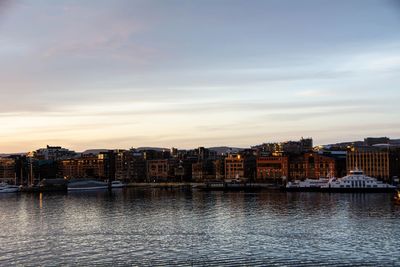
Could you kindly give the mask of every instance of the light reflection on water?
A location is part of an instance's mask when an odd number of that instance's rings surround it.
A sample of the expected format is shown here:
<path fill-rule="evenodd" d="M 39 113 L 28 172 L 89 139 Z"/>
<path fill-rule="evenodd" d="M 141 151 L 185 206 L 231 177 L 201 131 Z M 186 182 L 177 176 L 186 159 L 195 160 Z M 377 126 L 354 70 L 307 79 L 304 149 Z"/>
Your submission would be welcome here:
<path fill-rule="evenodd" d="M 23 195 L 0 195 L 0 265 L 97 265 L 135 264 L 144 265 L 292 265 L 296 266 L 315 265 L 400 265 L 400 207 L 393 204 L 390 194 L 341 194 L 264 192 L 255 194 L 187 191 L 152 189 L 127 189 L 113 192 L 110 196 L 107 191 L 63 194 Z"/>

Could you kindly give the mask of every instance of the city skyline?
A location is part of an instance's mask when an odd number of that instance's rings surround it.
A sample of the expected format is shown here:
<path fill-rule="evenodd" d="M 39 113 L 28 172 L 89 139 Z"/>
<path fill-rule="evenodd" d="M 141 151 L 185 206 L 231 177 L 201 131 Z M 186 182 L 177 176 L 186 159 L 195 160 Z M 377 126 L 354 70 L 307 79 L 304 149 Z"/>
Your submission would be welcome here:
<path fill-rule="evenodd" d="M 166 2 L 152 1 L 56 1 L 1 1 L 0 6 L 0 78 L 2 82 L 0 109 L 0 151 L 10 153 L 27 151 L 50 144 L 58 144 L 79 151 L 92 148 L 101 148 L 149 146 L 186 148 L 200 146 L 222 146 L 247 147 L 267 141 L 283 141 L 312 136 L 316 145 L 337 142 L 344 139 L 350 141 L 361 140 L 367 136 L 380 136 L 399 137 L 400 125 L 398 120 L 400 93 L 397 87 L 400 81 L 400 6 L 393 0 L 381 1 L 252 1 L 233 1 L 170 1 Z"/>
<path fill-rule="evenodd" d="M 239 147 L 222 145 L 209 146 L 205 146 L 201 144 L 198 144 L 192 147 L 157 146 L 151 145 L 147 146 L 143 145 L 124 147 L 112 147 L 112 144 L 108 147 L 87 147 L 78 151 L 73 147 L 67 147 L 61 144 L 46 144 L 30 150 L 23 150 L 16 152 L 7 153 L 6 151 L 0 151 L 0 156 L 5 156 L 23 154 L 29 154 L 37 150 L 45 149 L 65 149 L 70 150 L 76 153 L 92 153 L 96 154 L 101 152 L 110 151 L 143 150 L 154 150 L 158 151 L 165 150 L 169 151 L 173 149 L 176 149 L 180 151 L 187 151 L 199 149 L 199 148 L 212 149 L 217 152 L 222 150 L 220 149 L 225 149 L 234 153 L 244 150 L 251 149 L 265 145 L 292 143 L 297 143 L 303 141 L 311 140 L 312 147 L 317 150 L 326 148 L 330 149 L 331 146 L 342 146 L 346 144 L 351 143 L 357 147 L 361 144 L 371 146 L 371 142 L 378 146 L 375 148 L 381 148 L 387 145 L 392 145 L 396 148 L 400 143 L 400 138 L 394 138 L 382 135 L 380 136 L 366 136 L 358 140 L 340 140 L 336 143 L 316 144 L 314 142 L 314 137 L 305 137 L 303 136 L 298 139 L 272 141 L 268 140 L 257 144 L 251 144 L 248 146 Z"/>

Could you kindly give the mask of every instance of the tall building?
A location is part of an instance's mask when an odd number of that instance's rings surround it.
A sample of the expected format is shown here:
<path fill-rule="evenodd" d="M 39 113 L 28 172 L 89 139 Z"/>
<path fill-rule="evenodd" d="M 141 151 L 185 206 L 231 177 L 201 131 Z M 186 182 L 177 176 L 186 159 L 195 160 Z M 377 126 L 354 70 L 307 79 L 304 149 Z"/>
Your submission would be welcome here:
<path fill-rule="evenodd" d="M 143 156 L 142 152 L 132 149 L 127 151 L 117 151 L 115 158 L 116 163 L 115 166 L 115 179 L 120 180 L 126 182 L 144 182 L 146 179 L 146 173 L 147 169 L 146 162 Z"/>

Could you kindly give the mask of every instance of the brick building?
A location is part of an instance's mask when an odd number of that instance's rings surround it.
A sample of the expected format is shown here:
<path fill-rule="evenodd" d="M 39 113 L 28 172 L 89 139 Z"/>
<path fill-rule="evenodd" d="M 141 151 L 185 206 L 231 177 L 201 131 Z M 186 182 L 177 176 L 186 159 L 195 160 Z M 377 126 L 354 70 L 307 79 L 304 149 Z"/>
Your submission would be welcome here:
<path fill-rule="evenodd" d="M 314 179 L 318 179 L 321 177 L 334 176 L 336 172 L 335 169 L 335 159 L 328 157 L 320 155 L 317 153 L 306 153 L 299 156 L 289 158 L 289 179 L 307 179 L 305 178 Z"/>
<path fill-rule="evenodd" d="M 270 156 L 272 157 L 258 157 L 256 163 L 257 161 L 257 177 L 256 181 L 261 182 L 272 180 L 280 179 L 284 177 L 288 177 L 288 168 L 289 170 L 288 161 L 288 157 L 274 157 Z"/>

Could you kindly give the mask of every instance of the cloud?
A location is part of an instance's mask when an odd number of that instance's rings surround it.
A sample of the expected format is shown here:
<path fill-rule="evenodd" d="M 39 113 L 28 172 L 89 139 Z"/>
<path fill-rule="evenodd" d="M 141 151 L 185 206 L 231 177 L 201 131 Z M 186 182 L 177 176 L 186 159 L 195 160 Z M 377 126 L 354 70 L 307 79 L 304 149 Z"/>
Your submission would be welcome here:
<path fill-rule="evenodd" d="M 400 70 L 400 43 L 392 43 L 388 44 L 384 43 L 382 44 L 373 46 L 368 49 L 363 49 L 363 51 L 349 55 L 345 57 L 342 56 L 336 68 L 337 71 L 352 71 L 358 74 L 364 74 L 373 73 L 378 74 L 383 72 L 398 71 Z"/>
<path fill-rule="evenodd" d="M 326 90 L 320 89 L 309 89 L 307 90 L 302 90 L 295 93 L 295 95 L 308 98 L 313 97 L 325 97 L 334 96 L 335 94 L 333 91 L 325 89 Z"/>

